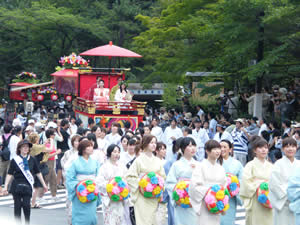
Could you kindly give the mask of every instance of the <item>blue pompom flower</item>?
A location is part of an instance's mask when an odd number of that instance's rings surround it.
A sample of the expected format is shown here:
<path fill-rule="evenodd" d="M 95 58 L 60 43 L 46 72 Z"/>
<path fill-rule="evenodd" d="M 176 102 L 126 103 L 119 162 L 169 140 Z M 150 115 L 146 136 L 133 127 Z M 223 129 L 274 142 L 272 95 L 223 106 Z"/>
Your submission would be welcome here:
<path fill-rule="evenodd" d="M 237 188 L 237 184 L 235 183 L 231 183 L 229 186 L 229 187 L 231 191 L 235 191 Z"/>
<path fill-rule="evenodd" d="M 80 184 L 79 186 L 78 184 L 77 191 L 80 192 L 81 192 L 86 189 L 84 185 Z"/>
<path fill-rule="evenodd" d="M 211 188 L 211 189 L 213 192 L 217 192 L 221 189 L 220 185 L 213 185 Z"/>
<path fill-rule="evenodd" d="M 94 200 L 95 196 L 93 193 L 91 193 L 87 195 L 87 200 L 91 201 Z"/>
<path fill-rule="evenodd" d="M 158 184 L 158 179 L 155 175 L 154 177 L 151 177 L 151 183 L 154 184 Z"/>
<path fill-rule="evenodd" d="M 186 204 L 181 204 L 180 206 L 183 208 L 190 208 L 190 206 Z"/>
<path fill-rule="evenodd" d="M 266 203 L 268 199 L 266 195 L 265 194 L 261 194 L 258 196 L 258 200 L 261 204 L 265 204 Z"/>
<path fill-rule="evenodd" d="M 224 209 L 224 205 L 222 201 L 217 201 L 217 204 L 216 204 L 219 211 L 222 211 Z"/>
<path fill-rule="evenodd" d="M 120 181 L 119 183 L 118 181 L 118 186 L 122 188 L 125 188 L 126 187 L 126 183 L 124 181 Z"/>

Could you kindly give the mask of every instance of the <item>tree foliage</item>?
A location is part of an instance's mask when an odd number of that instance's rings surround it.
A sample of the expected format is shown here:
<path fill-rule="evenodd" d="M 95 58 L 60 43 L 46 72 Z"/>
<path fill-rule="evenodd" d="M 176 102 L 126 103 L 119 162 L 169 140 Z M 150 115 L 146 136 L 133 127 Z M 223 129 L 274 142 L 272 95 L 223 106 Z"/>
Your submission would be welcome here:
<path fill-rule="evenodd" d="M 299 12 L 300 8 L 297 1 L 281 0 L 217 0 L 213 1 L 199 0 L 166 1 L 160 16 L 152 17 L 140 15 L 136 18 L 148 29 L 135 38 L 134 44 L 137 50 L 146 56 L 144 70 L 150 74 L 147 80 L 158 80 L 168 82 L 178 82 L 177 78 L 189 71 L 204 71 L 219 72 L 230 75 L 231 79 L 226 78 L 232 85 L 233 79 L 253 84 L 257 77 L 263 77 L 265 81 L 280 79 L 289 76 L 294 76 L 298 75 L 300 49 L 299 44 Z M 250 66 L 249 62 L 256 60 L 256 64 Z M 259 57 L 259 49 L 263 54 L 263 59 Z M 263 42 L 263 46 L 258 45 Z"/>

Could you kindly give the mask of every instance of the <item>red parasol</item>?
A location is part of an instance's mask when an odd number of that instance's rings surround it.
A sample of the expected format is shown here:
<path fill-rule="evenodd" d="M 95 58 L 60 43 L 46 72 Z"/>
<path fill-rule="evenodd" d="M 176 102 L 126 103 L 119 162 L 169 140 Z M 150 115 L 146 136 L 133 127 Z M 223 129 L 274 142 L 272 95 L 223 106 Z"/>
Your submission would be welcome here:
<path fill-rule="evenodd" d="M 106 45 L 94 48 L 86 51 L 82 53 L 80 53 L 80 55 L 89 56 L 100 56 L 117 57 L 134 57 L 138 58 L 142 57 L 142 56 L 134 52 L 127 49 L 116 46 L 112 44 L 112 41 L 110 41 L 108 45 Z"/>

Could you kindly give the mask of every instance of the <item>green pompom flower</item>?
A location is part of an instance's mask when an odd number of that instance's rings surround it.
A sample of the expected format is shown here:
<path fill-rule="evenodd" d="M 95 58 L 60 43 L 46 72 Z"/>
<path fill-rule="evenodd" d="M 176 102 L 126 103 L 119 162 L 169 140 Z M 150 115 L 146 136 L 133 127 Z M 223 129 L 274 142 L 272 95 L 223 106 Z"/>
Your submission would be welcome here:
<path fill-rule="evenodd" d="M 115 178 L 115 182 L 118 183 L 123 179 L 119 176 L 116 176 Z"/>
<path fill-rule="evenodd" d="M 267 191 L 269 188 L 268 187 L 268 183 L 264 182 L 260 184 L 260 189 L 263 190 Z"/>
<path fill-rule="evenodd" d="M 144 192 L 144 197 L 149 198 L 153 197 L 152 196 L 152 192 Z"/>
<path fill-rule="evenodd" d="M 121 198 L 117 195 L 112 195 L 111 198 L 112 201 L 118 202 L 120 199 Z"/>
<path fill-rule="evenodd" d="M 230 195 L 230 194 L 227 188 L 225 188 L 225 195 L 231 196 Z"/>
<path fill-rule="evenodd" d="M 218 207 L 217 206 L 215 207 L 210 209 L 210 212 L 215 213 L 219 211 Z"/>
<path fill-rule="evenodd" d="M 146 175 L 150 178 L 151 178 L 157 175 L 153 172 L 150 172 Z"/>
<path fill-rule="evenodd" d="M 93 181 L 89 180 L 88 179 L 85 183 L 87 186 L 93 184 Z"/>
<path fill-rule="evenodd" d="M 180 200 L 179 199 L 179 196 L 176 191 L 173 191 L 172 196 L 172 198 L 176 201 Z"/>

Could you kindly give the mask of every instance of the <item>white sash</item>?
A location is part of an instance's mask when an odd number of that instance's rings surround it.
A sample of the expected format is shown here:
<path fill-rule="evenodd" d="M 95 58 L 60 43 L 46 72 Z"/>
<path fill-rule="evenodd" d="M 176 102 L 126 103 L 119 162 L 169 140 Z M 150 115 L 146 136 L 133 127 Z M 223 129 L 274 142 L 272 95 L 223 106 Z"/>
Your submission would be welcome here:
<path fill-rule="evenodd" d="M 23 160 L 20 156 L 16 156 L 15 158 L 14 156 L 14 159 L 16 163 L 20 169 L 27 180 L 30 184 L 32 188 L 33 191 L 34 178 L 31 173 L 30 170 L 25 170 L 24 167 L 25 167 L 23 161 Z"/>

